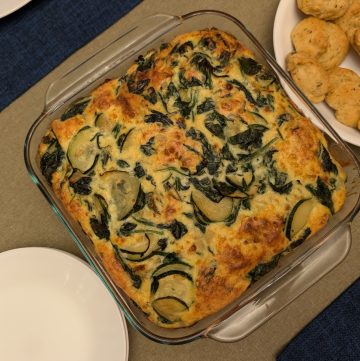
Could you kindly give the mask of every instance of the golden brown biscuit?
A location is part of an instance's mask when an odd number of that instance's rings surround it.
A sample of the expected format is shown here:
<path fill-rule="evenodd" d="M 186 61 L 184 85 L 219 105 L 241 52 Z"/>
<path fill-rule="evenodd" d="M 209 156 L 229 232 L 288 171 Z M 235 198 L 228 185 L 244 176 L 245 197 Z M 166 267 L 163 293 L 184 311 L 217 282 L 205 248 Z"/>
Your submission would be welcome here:
<path fill-rule="evenodd" d="M 345 106 L 360 106 L 360 85 L 353 82 L 344 82 L 336 87 L 336 88 L 331 90 L 326 96 L 326 101 L 328 105 L 337 110 Z"/>
<path fill-rule="evenodd" d="M 360 55 L 360 26 L 355 32 L 353 37 L 351 41 L 351 43 L 355 51 Z"/>
<path fill-rule="evenodd" d="M 289 54 L 286 60 L 286 66 L 292 77 L 295 82 L 307 97 L 314 103 L 318 103 L 324 100 L 325 96 L 328 91 L 328 75 L 324 68 L 314 59 L 303 53 L 292 53 L 294 54 Z"/>
<path fill-rule="evenodd" d="M 345 31 L 349 38 L 349 40 L 353 36 L 355 31 L 360 28 L 360 0 L 353 0 L 350 6 L 347 10 L 346 12 L 343 16 L 336 20 L 336 23 Z"/>
<path fill-rule="evenodd" d="M 297 0 L 298 8 L 307 15 L 311 15 L 321 19 L 328 20 L 333 20 L 338 18 L 342 16 L 346 11 L 349 7 L 350 3 L 350 0 Z"/>
<path fill-rule="evenodd" d="M 317 57 L 322 54 L 327 50 L 328 44 L 328 39 L 327 34 L 325 30 L 326 22 L 313 17 L 309 17 L 301 21 L 296 25 L 291 34 L 291 38 L 296 52 L 302 52 L 307 54 L 313 57 Z"/>
<path fill-rule="evenodd" d="M 335 113 L 336 119 L 345 125 L 354 128 L 358 127 L 359 129 L 360 119 L 360 107 L 359 107 L 348 105 L 349 106 L 344 106 L 336 111 Z"/>
<path fill-rule="evenodd" d="M 349 42 L 345 33 L 338 25 L 312 17 L 310 17 L 303 20 L 296 25 L 291 34 L 291 38 L 296 51 L 297 53 L 305 53 L 314 58 L 319 62 L 327 69 L 333 68 L 339 65 L 347 55 L 349 47 Z"/>
<path fill-rule="evenodd" d="M 328 45 L 326 51 L 317 57 L 317 59 L 326 69 L 330 69 L 340 65 L 346 56 L 348 52 L 349 48 L 349 42 L 346 35 L 342 29 L 337 25 L 329 22 L 325 22 L 325 31 L 327 35 L 328 39 Z"/>
<path fill-rule="evenodd" d="M 360 119 L 360 82 L 350 81 L 345 81 L 339 84 L 334 88 L 330 90 L 326 97 L 326 101 L 329 106 L 336 110 L 335 115 L 338 120 L 344 124 L 351 127 L 356 127 Z"/>
<path fill-rule="evenodd" d="M 345 32 L 350 42 L 356 51 L 360 54 L 360 0 L 352 0 L 352 3 L 343 16 L 336 20 L 336 22 Z"/>
<path fill-rule="evenodd" d="M 331 91 L 336 88 L 341 84 L 346 83 L 360 83 L 360 77 L 353 71 L 349 69 L 340 67 L 336 67 L 338 68 L 333 69 L 328 72 L 329 78 L 329 91 Z"/>

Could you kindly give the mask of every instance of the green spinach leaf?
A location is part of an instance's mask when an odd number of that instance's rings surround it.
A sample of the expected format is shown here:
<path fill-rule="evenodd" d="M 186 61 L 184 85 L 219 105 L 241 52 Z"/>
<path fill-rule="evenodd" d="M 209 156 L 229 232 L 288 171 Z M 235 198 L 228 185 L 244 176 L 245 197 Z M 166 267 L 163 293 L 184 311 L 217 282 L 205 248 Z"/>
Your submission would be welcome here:
<path fill-rule="evenodd" d="M 181 222 L 180 222 L 175 219 L 169 226 L 169 228 L 172 234 L 176 240 L 177 240 L 183 237 L 188 231 L 187 227 Z"/>
<path fill-rule="evenodd" d="M 226 138 L 225 137 L 224 130 L 226 123 L 228 119 L 226 117 L 214 110 L 212 113 L 208 114 L 205 120 L 205 127 L 214 135 L 222 139 Z"/>
<path fill-rule="evenodd" d="M 229 148 L 229 146 L 227 142 L 223 147 L 221 151 L 221 155 L 223 159 L 227 160 L 232 162 L 235 161 L 235 157 L 234 156 L 231 152 Z"/>
<path fill-rule="evenodd" d="M 252 281 L 256 281 L 258 280 L 267 273 L 273 269 L 277 266 L 281 256 L 281 254 L 278 254 L 273 257 L 271 261 L 266 263 L 261 263 L 259 264 L 252 270 L 248 274 Z"/>
<path fill-rule="evenodd" d="M 117 139 L 117 138 L 119 134 L 121 129 L 121 125 L 118 123 L 117 123 L 112 130 L 112 133 L 115 139 Z"/>
<path fill-rule="evenodd" d="M 192 57 L 191 64 L 194 64 L 197 68 L 204 76 L 204 83 L 205 87 L 212 89 L 212 74 L 214 73 L 215 69 L 210 62 L 205 54 L 201 53 L 194 53 L 196 54 Z"/>
<path fill-rule="evenodd" d="M 206 98 L 206 100 L 204 102 L 197 106 L 197 113 L 200 114 L 207 112 L 211 110 L 215 109 L 215 104 L 211 98 Z"/>
<path fill-rule="evenodd" d="M 90 217 L 90 225 L 96 236 L 100 238 L 101 239 L 105 239 L 109 240 L 110 236 L 110 232 L 109 232 L 107 220 L 105 219 L 104 215 L 101 215 L 101 217 L 100 221 L 96 218 L 92 217 L 91 219 Z"/>
<path fill-rule="evenodd" d="M 147 94 L 144 94 L 143 97 L 152 104 L 156 104 L 157 102 L 157 94 L 154 88 L 153 87 L 151 87 L 147 89 Z"/>
<path fill-rule="evenodd" d="M 144 79 L 137 81 L 135 81 L 134 77 L 130 77 L 127 82 L 128 91 L 131 93 L 139 95 L 142 94 L 145 89 L 149 83 L 151 81 L 148 79 Z"/>
<path fill-rule="evenodd" d="M 117 159 L 117 165 L 121 168 L 126 168 L 130 166 L 129 163 L 128 163 L 124 160 L 119 159 L 118 161 Z"/>
<path fill-rule="evenodd" d="M 213 121 L 205 121 L 205 127 L 214 135 L 221 139 L 223 139 L 225 138 L 224 129 L 220 124 L 212 122 Z"/>
<path fill-rule="evenodd" d="M 155 54 L 150 54 L 152 55 L 144 57 L 141 54 L 135 62 L 137 64 L 138 64 L 137 70 L 141 72 L 151 69 L 154 65 L 154 58 Z"/>
<path fill-rule="evenodd" d="M 316 186 L 310 185 L 311 184 L 306 185 L 306 187 L 309 191 L 311 193 L 318 199 L 320 203 L 327 207 L 328 207 L 332 214 L 334 213 L 334 207 L 332 199 L 332 195 L 331 192 L 323 180 L 319 177 L 317 177 Z"/>
<path fill-rule="evenodd" d="M 284 113 L 280 115 L 277 118 L 277 123 L 279 127 L 286 122 L 292 119 L 292 115 L 288 113 Z"/>
<path fill-rule="evenodd" d="M 190 41 L 188 41 L 178 46 L 175 52 L 180 54 L 182 55 L 186 53 L 186 52 L 190 50 L 190 51 L 194 49 L 193 43 Z"/>
<path fill-rule="evenodd" d="M 218 61 L 219 59 L 220 66 L 223 67 L 227 66 L 230 60 L 231 55 L 229 51 L 223 50 L 220 55 Z"/>
<path fill-rule="evenodd" d="M 252 76 L 258 73 L 262 68 L 263 67 L 254 60 L 254 59 L 247 57 L 241 57 L 239 60 L 241 71 L 247 75 L 248 75 Z"/>
<path fill-rule="evenodd" d="M 256 100 L 257 105 L 261 107 L 269 106 L 274 112 L 274 100 L 275 100 L 272 94 L 268 94 L 265 96 L 259 94 Z"/>
<path fill-rule="evenodd" d="M 197 170 L 198 174 L 202 169 L 207 168 L 210 175 L 214 175 L 217 171 L 221 164 L 221 160 L 214 150 L 210 143 L 208 141 L 205 135 L 200 131 L 191 127 L 186 133 L 186 136 L 190 137 L 195 140 L 200 142 L 202 145 L 203 155 L 203 161 L 198 165 Z"/>
<path fill-rule="evenodd" d="M 256 106 L 258 106 L 258 104 L 256 100 L 254 98 L 251 92 L 246 88 L 244 84 L 243 84 L 237 80 L 233 79 L 234 80 L 228 80 L 228 83 L 235 85 L 239 90 L 243 92 L 247 100 L 252 104 Z"/>
<path fill-rule="evenodd" d="M 193 76 L 189 79 L 186 78 L 183 70 L 180 70 L 179 73 L 179 81 L 182 88 L 187 89 L 191 87 L 201 86 L 202 84 L 202 82 L 200 80 Z"/>
<path fill-rule="evenodd" d="M 164 114 L 160 112 L 155 110 L 151 110 L 151 114 L 146 115 L 145 118 L 145 123 L 159 123 L 163 125 L 164 126 L 168 126 L 173 125 L 173 121 L 170 119 Z"/>
<path fill-rule="evenodd" d="M 91 99 L 89 98 L 84 98 L 79 100 L 70 106 L 61 116 L 61 121 L 64 121 L 75 116 L 83 113 L 89 103 Z"/>
<path fill-rule="evenodd" d="M 262 125 L 258 124 L 251 124 L 247 130 L 239 133 L 229 138 L 229 143 L 233 145 L 238 145 L 242 149 L 250 151 L 262 146 L 262 137 L 264 133 L 268 128 Z"/>
<path fill-rule="evenodd" d="M 216 190 L 220 192 L 223 196 L 227 196 L 233 193 L 237 190 L 237 187 L 227 182 L 224 182 L 218 181 L 215 179 L 213 179 L 213 185 Z"/>
<path fill-rule="evenodd" d="M 90 177 L 81 177 L 79 180 L 73 183 L 70 183 L 70 187 L 73 188 L 74 192 L 81 195 L 88 195 L 90 194 L 92 190 L 90 184 L 92 180 L 92 178 Z"/>
<path fill-rule="evenodd" d="M 212 51 L 216 48 L 216 44 L 214 40 L 209 37 L 204 37 L 200 40 L 199 45 L 201 46 L 211 51 Z"/>
<path fill-rule="evenodd" d="M 194 187 L 203 193 L 206 197 L 212 201 L 217 203 L 221 201 L 223 199 L 223 195 L 216 189 L 213 186 L 211 181 L 209 177 L 207 177 L 200 179 L 191 176 L 190 180 Z"/>
<path fill-rule="evenodd" d="M 119 234 L 124 236 L 126 237 L 130 235 L 135 228 L 136 230 L 137 224 L 129 222 L 126 222 L 120 227 Z"/>
<path fill-rule="evenodd" d="M 49 183 L 51 184 L 52 176 L 55 171 L 60 167 L 65 156 L 65 154 L 56 138 L 53 138 L 52 143 L 42 157 L 40 161 L 40 168 L 42 173 Z"/>
<path fill-rule="evenodd" d="M 137 178 L 142 178 L 146 173 L 144 169 L 139 162 L 136 162 L 136 165 L 134 169 L 134 172 Z"/>
<path fill-rule="evenodd" d="M 325 147 L 321 144 L 320 143 L 320 147 L 319 156 L 322 167 L 325 171 L 331 173 L 338 174 L 338 170 L 336 166 L 332 161 L 329 153 Z"/>
<path fill-rule="evenodd" d="M 165 250 L 168 244 L 168 239 L 166 238 L 162 238 L 158 240 L 157 243 L 159 247 L 160 250 L 163 251 Z"/>
<path fill-rule="evenodd" d="M 155 152 L 154 146 L 155 138 L 153 135 L 148 141 L 148 142 L 140 146 L 141 151 L 147 156 L 150 156 L 154 154 Z"/>
<path fill-rule="evenodd" d="M 271 167 L 269 171 L 269 181 L 268 179 L 269 184 L 274 191 L 280 194 L 288 194 L 291 192 L 292 188 L 293 185 L 291 181 L 287 183 L 287 174 L 283 172 L 278 171 L 274 166 Z"/>
<path fill-rule="evenodd" d="M 182 44 L 176 44 L 173 48 L 170 53 L 170 55 L 177 54 L 184 55 L 187 51 L 195 49 L 194 48 L 194 46 L 192 42 L 190 41 L 188 41 Z"/>

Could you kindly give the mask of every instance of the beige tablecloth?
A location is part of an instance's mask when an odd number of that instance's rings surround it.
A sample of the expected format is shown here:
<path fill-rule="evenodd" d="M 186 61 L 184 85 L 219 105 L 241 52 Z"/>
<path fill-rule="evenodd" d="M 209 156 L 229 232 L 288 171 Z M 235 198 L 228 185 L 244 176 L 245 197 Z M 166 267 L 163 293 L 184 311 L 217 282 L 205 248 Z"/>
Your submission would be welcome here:
<path fill-rule="evenodd" d="M 181 0 L 145 0 L 139 6 L 90 43 L 74 54 L 7 108 L 0 113 L 1 132 L 0 151 L 1 156 L 0 203 L 2 207 L 0 219 L 0 252 L 15 248 L 29 246 L 46 246 L 61 249 L 80 256 L 79 250 L 38 189 L 31 181 L 26 171 L 23 159 L 23 144 L 27 131 L 42 109 L 46 90 L 50 83 L 98 49 L 107 43 L 115 36 L 122 33 L 146 16 L 159 12 L 174 14 L 180 14 L 199 9 L 216 9 L 225 11 L 242 20 L 267 49 L 272 52 L 272 28 L 278 0 L 201 0 L 197 1 Z M 358 216 L 352 224 L 353 243 L 352 248 L 346 260 L 290 305 L 245 339 L 234 344 L 223 344 L 209 340 L 200 340 L 190 344 L 179 346 L 164 346 L 148 340 L 129 326 L 130 350 L 130 361 L 146 361 L 204 360 L 208 361 L 223 360 L 272 360 L 285 344 L 360 275 L 359 261 L 360 257 L 360 220 Z M 360 148 L 353 147 L 357 155 L 360 156 Z"/>

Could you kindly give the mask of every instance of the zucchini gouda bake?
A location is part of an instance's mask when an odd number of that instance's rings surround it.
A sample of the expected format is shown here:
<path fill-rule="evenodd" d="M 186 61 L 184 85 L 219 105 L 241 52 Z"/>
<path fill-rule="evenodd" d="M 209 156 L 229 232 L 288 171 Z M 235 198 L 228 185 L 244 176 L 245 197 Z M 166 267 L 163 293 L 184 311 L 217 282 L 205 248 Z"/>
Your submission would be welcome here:
<path fill-rule="evenodd" d="M 57 119 L 53 120 L 39 147 L 39 162 L 43 174 L 68 211 L 90 238 L 106 269 L 114 281 L 143 311 L 156 325 L 172 328 L 188 326 L 219 310 L 241 295 L 252 283 L 276 265 L 280 256 L 298 245 L 325 225 L 331 215 L 341 208 L 345 199 L 345 172 L 329 152 L 326 140 L 321 132 L 299 112 L 283 91 L 275 77 L 254 59 L 254 55 L 232 36 L 216 29 L 205 29 L 184 34 L 139 58 L 120 79 L 107 80 L 89 95 L 75 102 Z"/>

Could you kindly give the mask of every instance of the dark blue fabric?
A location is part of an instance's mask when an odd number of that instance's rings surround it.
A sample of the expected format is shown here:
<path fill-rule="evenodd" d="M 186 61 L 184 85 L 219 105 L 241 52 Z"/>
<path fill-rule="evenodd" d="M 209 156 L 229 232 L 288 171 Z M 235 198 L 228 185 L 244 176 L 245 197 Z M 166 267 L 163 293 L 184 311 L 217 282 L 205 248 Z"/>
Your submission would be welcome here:
<path fill-rule="evenodd" d="M 142 0 L 34 0 L 23 8 L 12 14 L 0 20 L 0 111 L 59 64 L 73 52 L 84 45 L 119 19 Z"/>
<path fill-rule="evenodd" d="M 308 325 L 290 342 L 277 358 L 278 361 L 360 361 L 360 279 L 359 279 L 351 286 L 328 307 Z"/>

